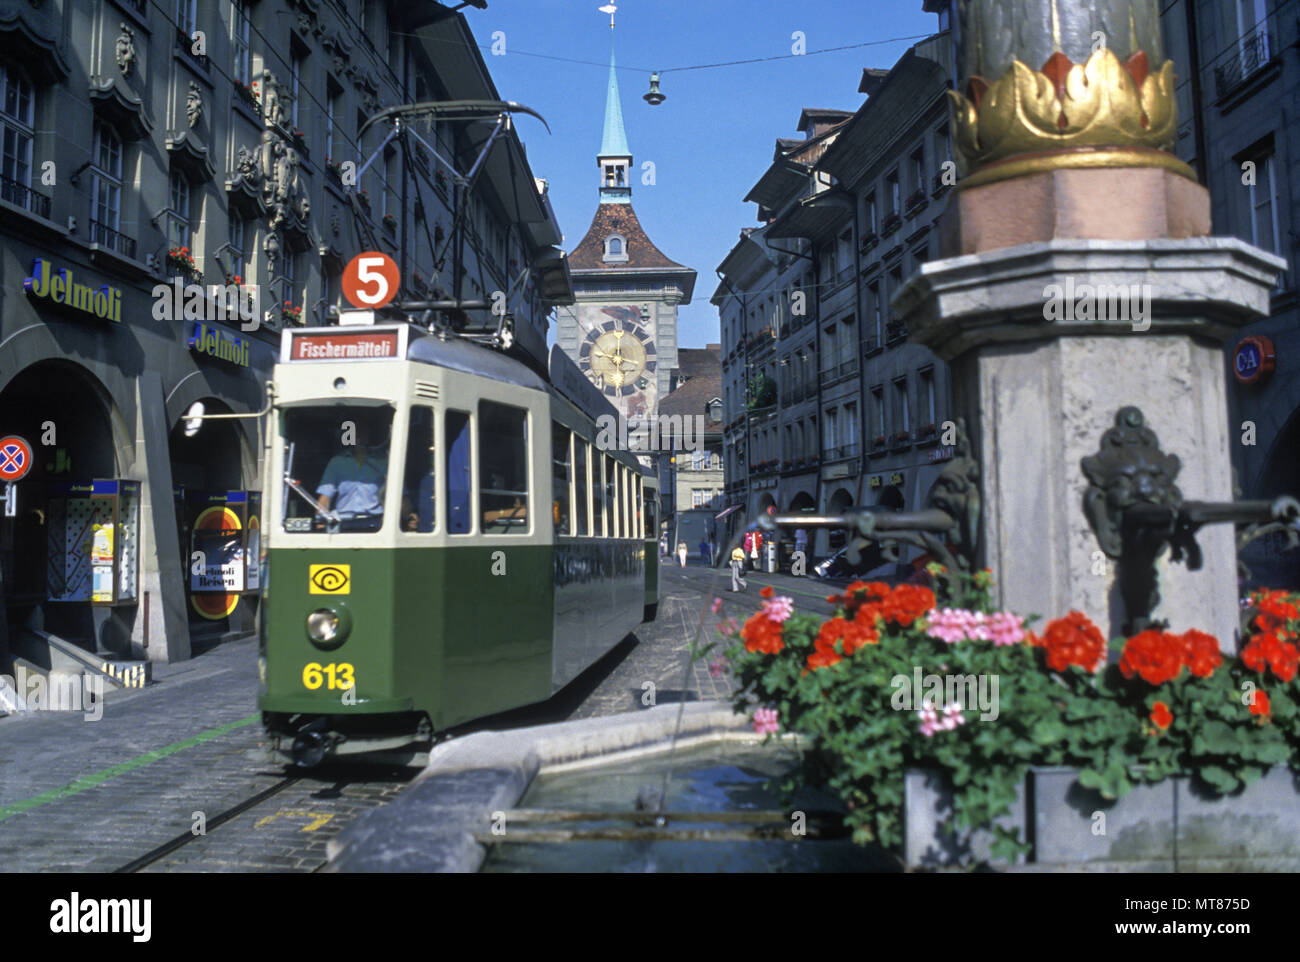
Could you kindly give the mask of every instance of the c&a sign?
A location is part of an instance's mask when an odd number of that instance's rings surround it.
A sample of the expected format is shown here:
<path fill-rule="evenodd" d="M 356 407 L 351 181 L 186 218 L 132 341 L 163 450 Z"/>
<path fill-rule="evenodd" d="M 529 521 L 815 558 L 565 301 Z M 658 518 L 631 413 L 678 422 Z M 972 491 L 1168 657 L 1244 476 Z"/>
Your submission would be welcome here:
<path fill-rule="evenodd" d="M 35 259 L 31 276 L 24 280 L 24 289 L 30 297 L 45 299 L 64 308 L 120 323 L 122 295 L 121 289 L 105 285 L 96 288 L 76 280 L 71 269 L 65 268 L 55 270 L 49 262 L 43 259 Z"/>

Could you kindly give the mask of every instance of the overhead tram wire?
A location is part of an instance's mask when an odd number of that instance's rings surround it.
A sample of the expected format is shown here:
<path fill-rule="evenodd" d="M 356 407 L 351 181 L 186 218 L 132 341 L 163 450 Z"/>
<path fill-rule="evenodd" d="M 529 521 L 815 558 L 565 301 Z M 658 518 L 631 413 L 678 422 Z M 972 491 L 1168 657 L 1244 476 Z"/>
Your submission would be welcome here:
<path fill-rule="evenodd" d="M 934 34 L 927 33 L 896 37 L 807 51 L 801 54 L 785 54 L 728 61 L 663 68 L 655 68 L 660 75 L 672 72 L 681 72 L 803 58 L 823 54 L 925 39 Z M 510 49 L 509 54 L 568 63 L 598 67 L 609 70 L 609 63 L 520 50 Z M 456 41 L 430 37 L 424 37 L 414 33 L 394 31 L 392 35 L 418 38 L 423 42 L 435 42 L 455 43 Z M 651 68 L 619 64 L 614 69 L 643 73 L 651 73 Z M 490 52 L 493 45 L 479 43 L 477 47 Z"/>

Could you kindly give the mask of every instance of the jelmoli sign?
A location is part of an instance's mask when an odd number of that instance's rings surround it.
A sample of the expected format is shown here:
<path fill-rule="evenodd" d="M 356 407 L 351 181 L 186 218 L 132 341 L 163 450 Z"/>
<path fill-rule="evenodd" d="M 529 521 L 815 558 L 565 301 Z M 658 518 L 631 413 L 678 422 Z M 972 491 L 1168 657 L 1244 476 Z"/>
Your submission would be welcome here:
<path fill-rule="evenodd" d="M 406 350 L 407 327 L 397 328 L 373 328 L 362 330 L 352 330 L 333 328 L 283 332 L 281 362 L 360 360 L 385 360 L 404 359 Z"/>
<path fill-rule="evenodd" d="M 24 280 L 24 288 L 30 297 L 43 299 L 67 309 L 87 314 L 97 318 L 121 322 L 122 291 L 105 284 L 97 287 L 78 281 L 71 269 L 65 268 L 56 269 L 45 259 L 35 259 L 31 275 Z"/>
<path fill-rule="evenodd" d="M 193 351 L 244 367 L 249 367 L 249 349 L 248 342 L 241 338 L 230 338 L 220 331 L 203 323 L 194 323 L 187 341 L 188 345 Z"/>

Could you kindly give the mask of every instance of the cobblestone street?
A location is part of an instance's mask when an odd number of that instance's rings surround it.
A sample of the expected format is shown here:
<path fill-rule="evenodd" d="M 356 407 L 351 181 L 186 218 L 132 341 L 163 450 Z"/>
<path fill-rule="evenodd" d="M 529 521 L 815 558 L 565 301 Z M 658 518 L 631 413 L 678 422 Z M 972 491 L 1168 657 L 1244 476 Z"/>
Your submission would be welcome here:
<path fill-rule="evenodd" d="M 187 662 L 158 666 L 151 687 L 107 692 L 100 720 L 86 722 L 80 712 L 36 712 L 0 718 L 0 866 L 7 871 L 114 871 L 182 834 L 190 833 L 200 816 L 208 822 L 293 774 L 263 754 L 257 706 L 256 641 L 249 639 L 223 644 Z M 730 595 L 726 572 L 664 565 L 658 616 L 551 701 L 483 722 L 479 727 L 508 727 L 629 712 L 678 701 L 726 700 L 731 694 L 730 677 L 709 670 L 721 647 L 694 665 L 684 686 L 690 643 L 703 612 L 703 641 L 716 639 L 715 624 L 727 615 L 742 619 L 757 607 L 759 586 L 774 582 L 801 606 L 823 611 L 826 588 L 817 582 L 778 575 L 751 575 L 746 595 Z M 325 844 L 364 810 L 384 803 L 401 789 L 417 770 L 354 766 L 317 770 L 144 868 L 148 871 L 313 871 L 325 862 Z M 712 597 L 724 598 L 720 615 L 708 611 Z"/>

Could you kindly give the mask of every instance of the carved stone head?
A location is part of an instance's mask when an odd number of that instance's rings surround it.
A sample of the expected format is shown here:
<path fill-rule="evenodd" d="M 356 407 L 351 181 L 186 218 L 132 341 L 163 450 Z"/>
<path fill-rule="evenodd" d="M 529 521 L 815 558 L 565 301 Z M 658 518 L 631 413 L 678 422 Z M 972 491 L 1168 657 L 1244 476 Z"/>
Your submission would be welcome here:
<path fill-rule="evenodd" d="M 1182 494 L 1173 482 L 1181 467 L 1179 457 L 1161 452 L 1155 432 L 1145 426 L 1142 411 L 1132 406 L 1123 408 L 1116 414 L 1114 426 L 1104 433 L 1098 454 L 1082 459 L 1082 468 L 1090 483 L 1084 499 L 1084 509 L 1104 552 L 1112 558 L 1119 558 L 1122 552 L 1123 511 L 1136 504 L 1176 506 L 1182 503 Z"/>

